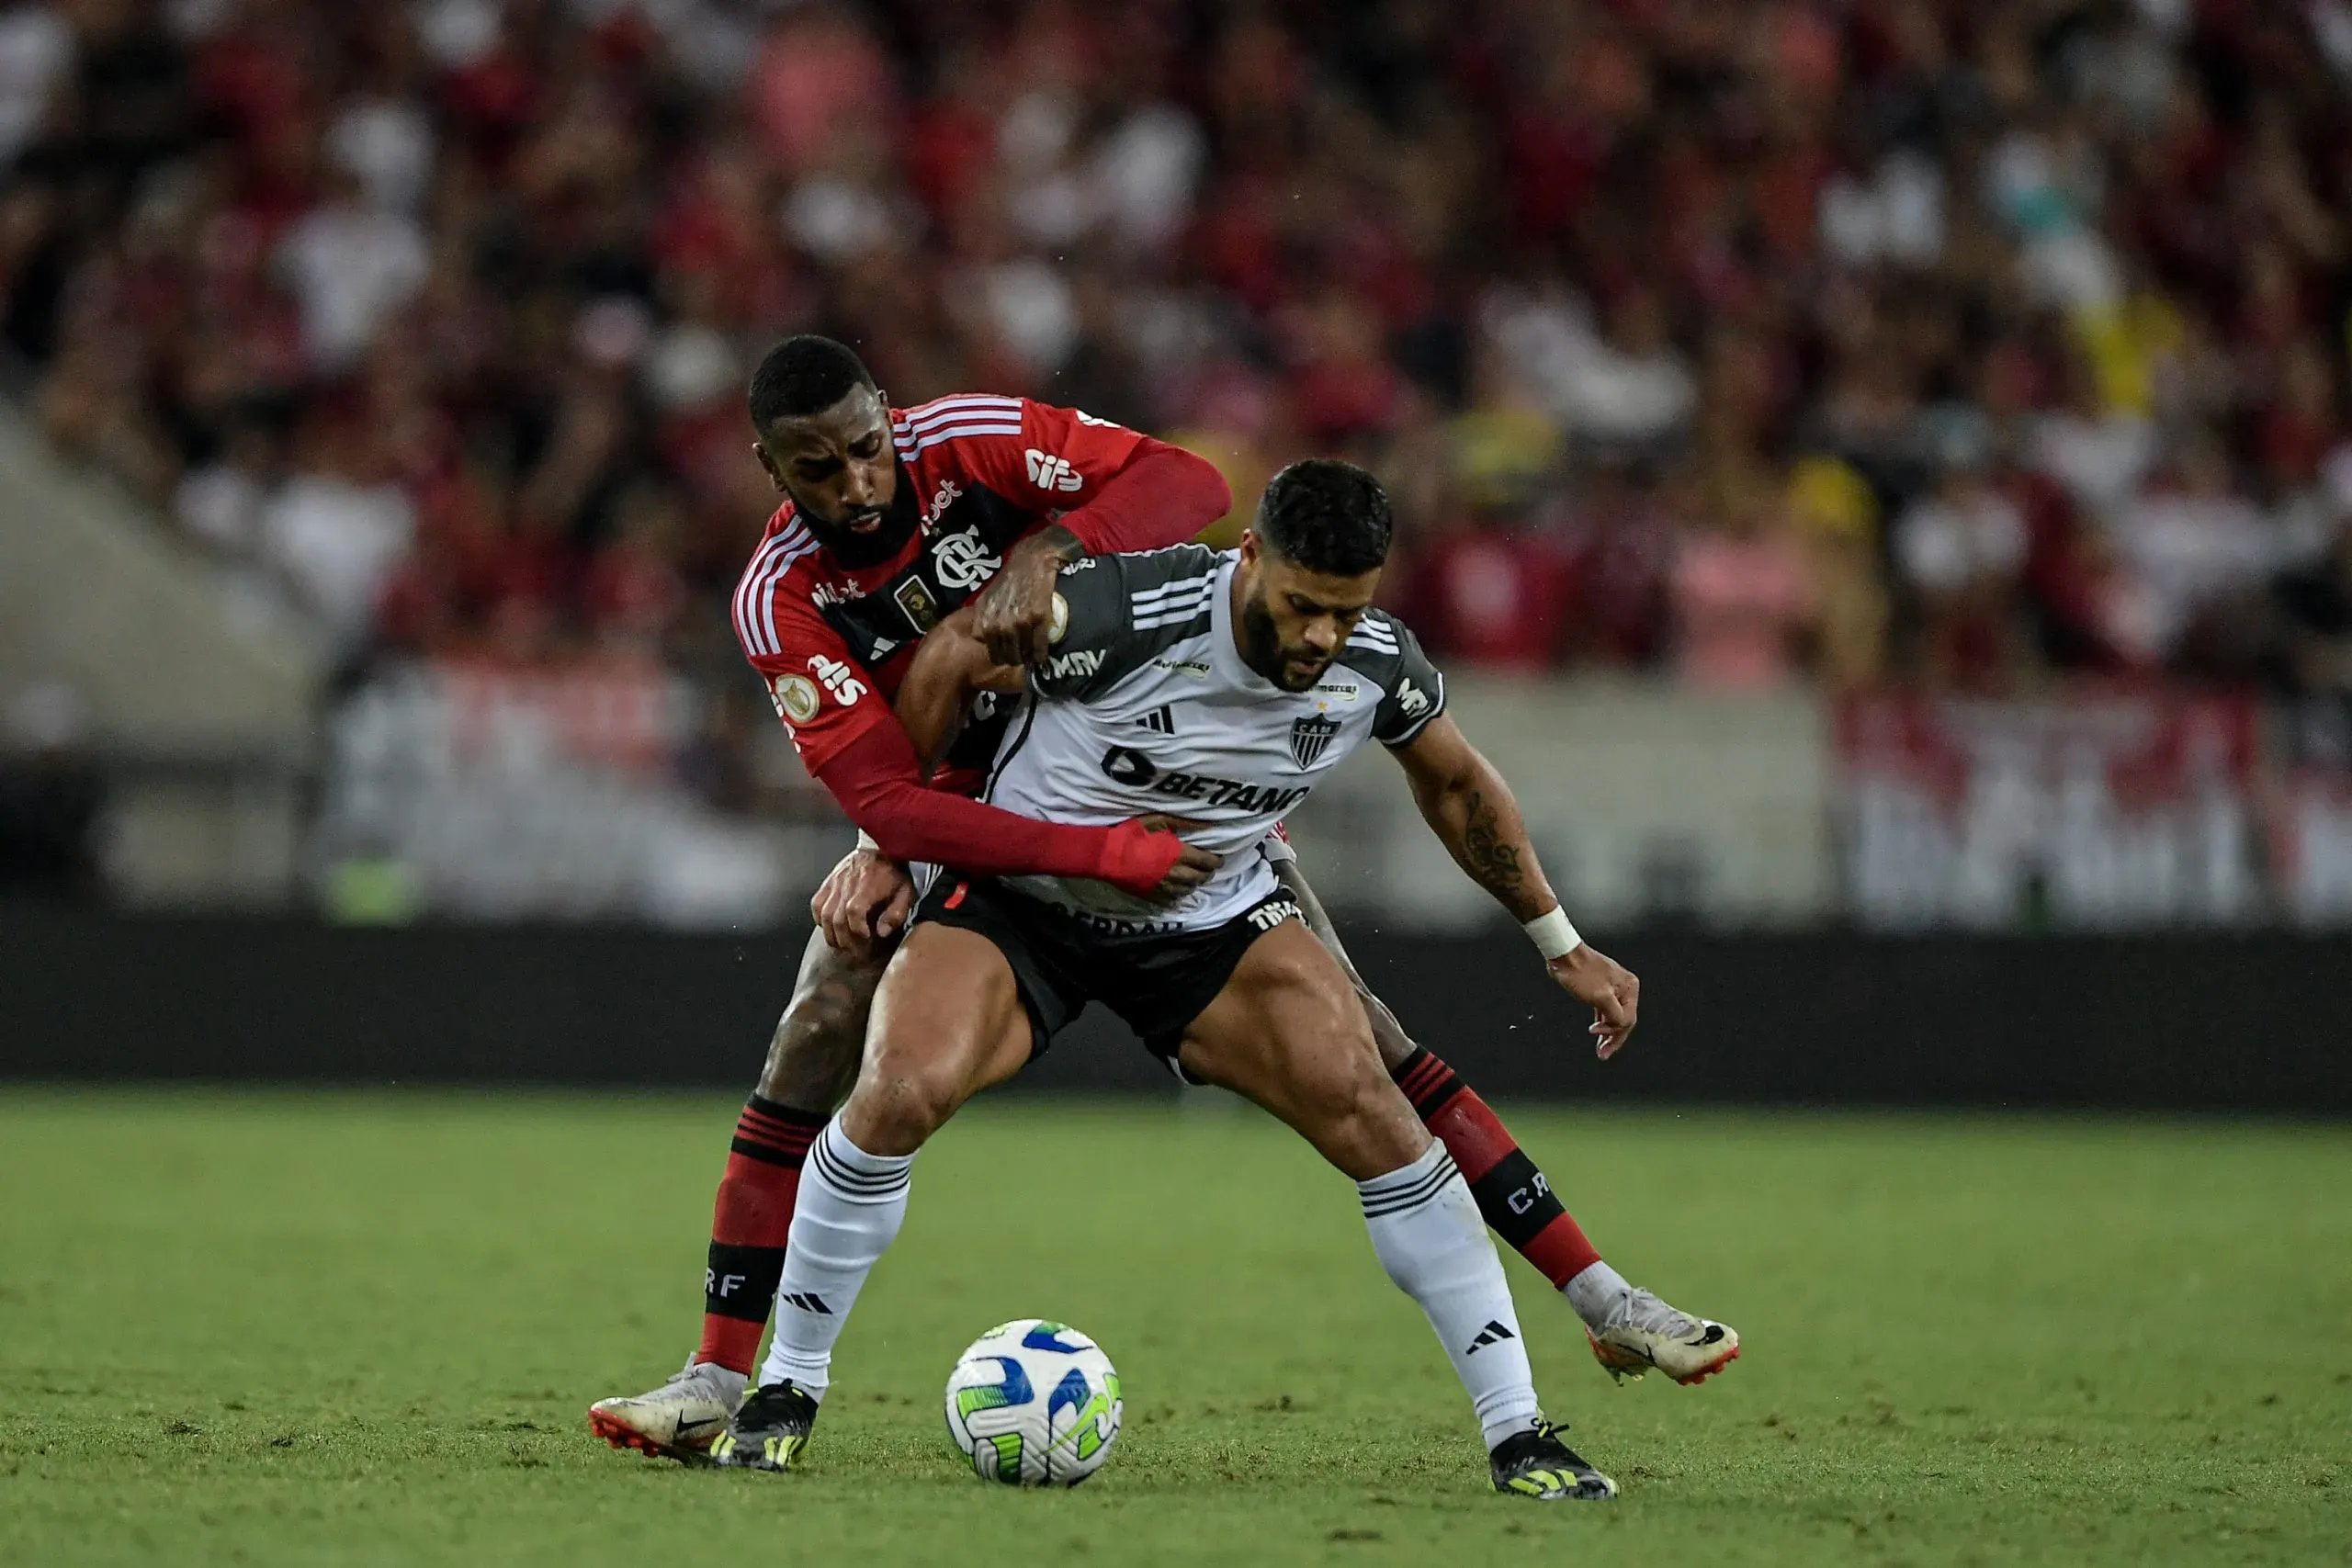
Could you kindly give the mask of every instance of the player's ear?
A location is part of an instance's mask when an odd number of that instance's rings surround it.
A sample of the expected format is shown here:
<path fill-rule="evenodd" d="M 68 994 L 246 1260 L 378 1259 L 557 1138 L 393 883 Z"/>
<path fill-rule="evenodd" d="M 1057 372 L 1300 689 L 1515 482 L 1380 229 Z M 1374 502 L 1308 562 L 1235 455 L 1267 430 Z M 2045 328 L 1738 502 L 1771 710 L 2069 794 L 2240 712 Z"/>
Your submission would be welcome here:
<path fill-rule="evenodd" d="M 782 474 L 763 441 L 755 440 L 752 448 L 755 457 L 769 476 L 776 491 L 780 493 L 786 493 Z"/>
<path fill-rule="evenodd" d="M 1238 541 L 1239 558 L 1243 564 L 1253 568 L 1257 565 L 1261 549 L 1259 541 L 1253 528 L 1245 527 Z"/>

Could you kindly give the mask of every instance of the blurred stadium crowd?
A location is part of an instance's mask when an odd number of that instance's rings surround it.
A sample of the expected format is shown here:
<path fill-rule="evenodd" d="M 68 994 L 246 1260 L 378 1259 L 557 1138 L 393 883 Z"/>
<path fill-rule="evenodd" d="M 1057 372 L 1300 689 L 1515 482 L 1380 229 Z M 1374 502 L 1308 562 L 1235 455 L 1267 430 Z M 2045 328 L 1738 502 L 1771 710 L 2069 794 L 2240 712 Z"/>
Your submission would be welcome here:
<path fill-rule="evenodd" d="M 783 330 L 820 329 L 855 343 L 901 402 L 962 389 L 1013 389 L 1172 435 L 1219 461 L 1244 499 L 1278 463 L 1314 450 L 1348 453 L 1388 477 L 1410 531 L 1389 597 L 1452 659 L 1510 667 L 1657 666 L 1709 684 L 1915 680 L 1953 690 L 2017 691 L 2064 671 L 2157 671 L 2295 691 L 2352 687 L 2352 450 L 2345 417 L 2346 313 L 2352 292 L 2352 6 L 2340 0 L 1480 0 L 759 4 L 742 0 L 12 0 L 0 9 L 0 328 L 51 441 L 120 476 L 245 586 L 302 605 L 356 669 L 388 650 L 469 651 L 516 660 L 622 649 L 740 687 L 725 595 L 773 502 L 740 408 L 747 366 Z"/>

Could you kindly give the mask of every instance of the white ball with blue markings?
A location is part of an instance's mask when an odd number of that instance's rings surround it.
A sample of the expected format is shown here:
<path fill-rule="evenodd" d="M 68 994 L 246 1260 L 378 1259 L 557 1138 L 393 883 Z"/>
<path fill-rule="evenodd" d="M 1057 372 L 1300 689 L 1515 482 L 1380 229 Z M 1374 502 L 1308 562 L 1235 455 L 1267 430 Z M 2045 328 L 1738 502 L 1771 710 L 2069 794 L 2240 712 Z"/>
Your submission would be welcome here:
<path fill-rule="evenodd" d="M 1106 1461 L 1120 1429 L 1123 1409 L 1119 1375 L 1103 1351 L 1088 1336 L 1051 1320 L 1023 1319 L 995 1326 L 967 1348 L 951 1373 L 944 1394 L 945 1418 L 951 1438 L 982 1479 L 1015 1485 L 1073 1485 L 1093 1474 Z"/>

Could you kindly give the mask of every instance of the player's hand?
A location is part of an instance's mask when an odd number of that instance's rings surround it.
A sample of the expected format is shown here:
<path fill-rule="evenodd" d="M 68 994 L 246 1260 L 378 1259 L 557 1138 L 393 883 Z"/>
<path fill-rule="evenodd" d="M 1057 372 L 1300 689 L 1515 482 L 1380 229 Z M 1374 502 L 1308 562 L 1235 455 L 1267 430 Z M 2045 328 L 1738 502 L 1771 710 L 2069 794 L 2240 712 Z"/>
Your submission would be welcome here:
<path fill-rule="evenodd" d="M 1636 1023 L 1640 985 L 1636 976 L 1586 943 L 1546 964 L 1552 976 L 1565 990 L 1593 1008 L 1595 1016 L 1589 1032 L 1596 1037 L 1596 1055 L 1606 1061 L 1621 1048 Z"/>
<path fill-rule="evenodd" d="M 1018 543 L 1008 552 L 1003 565 L 973 603 L 972 636 L 985 646 L 990 659 L 1001 668 L 1043 663 L 1050 650 L 1053 601 L 1063 558 L 1051 541 L 1034 536 Z"/>
<path fill-rule="evenodd" d="M 1156 813 L 1119 822 L 1108 829 L 1105 852 L 1099 876 L 1120 889 L 1159 904 L 1174 904 L 1208 881 L 1223 860 L 1218 854 L 1184 843 L 1175 836 L 1178 829 L 1196 825 Z"/>
<path fill-rule="evenodd" d="M 1222 856 L 1186 843 L 1174 864 L 1149 896 L 1157 903 L 1170 904 L 1178 902 L 1209 881 L 1222 863 Z M 1196 824 L 1159 814 L 1150 814 L 1136 819 L 1148 833 L 1171 833 Z"/>
<path fill-rule="evenodd" d="M 914 901 L 913 882 L 903 865 L 876 851 L 860 846 L 837 863 L 810 900 L 811 918 L 834 950 L 864 954 L 877 942 L 889 938 L 904 925 Z"/>

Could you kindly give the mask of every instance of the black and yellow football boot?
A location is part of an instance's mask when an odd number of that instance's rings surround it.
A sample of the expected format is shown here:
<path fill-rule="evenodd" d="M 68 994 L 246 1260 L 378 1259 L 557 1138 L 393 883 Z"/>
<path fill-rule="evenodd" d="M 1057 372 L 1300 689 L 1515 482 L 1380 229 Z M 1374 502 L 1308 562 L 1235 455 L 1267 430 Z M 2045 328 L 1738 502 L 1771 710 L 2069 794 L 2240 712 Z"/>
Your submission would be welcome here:
<path fill-rule="evenodd" d="M 1513 1435 L 1496 1446 L 1490 1452 L 1491 1474 L 1495 1490 L 1544 1501 L 1596 1501 L 1611 1499 L 1619 1494 L 1616 1483 L 1589 1465 L 1559 1438 L 1557 1427 L 1540 1419 L 1532 1430 Z"/>
<path fill-rule="evenodd" d="M 818 1401 L 788 1380 L 762 1386 L 747 1397 L 708 1451 L 710 1460 L 718 1466 L 781 1472 L 791 1470 L 808 1442 L 819 1408 Z"/>

